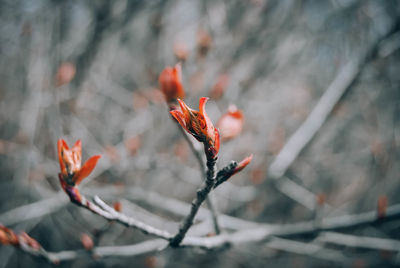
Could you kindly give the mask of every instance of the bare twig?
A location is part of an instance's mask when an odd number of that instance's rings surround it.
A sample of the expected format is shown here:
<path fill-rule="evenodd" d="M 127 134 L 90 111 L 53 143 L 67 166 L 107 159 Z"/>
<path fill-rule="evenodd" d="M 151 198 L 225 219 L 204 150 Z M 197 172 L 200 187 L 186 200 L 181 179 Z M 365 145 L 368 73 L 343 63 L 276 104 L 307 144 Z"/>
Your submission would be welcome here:
<path fill-rule="evenodd" d="M 129 196 L 130 200 L 137 201 L 143 201 L 152 206 L 163 210 L 178 216 L 186 216 L 189 212 L 191 208 L 190 204 L 173 198 L 167 197 L 162 195 L 157 192 L 149 192 L 141 188 L 134 187 L 136 188 L 130 188 L 128 196 Z M 218 216 L 220 224 L 225 228 L 235 230 L 247 228 L 259 227 L 261 224 L 245 220 L 227 215 L 223 214 L 219 214 Z M 197 217 L 201 220 L 206 220 L 209 216 L 210 211 L 205 208 L 200 207 Z"/>
<path fill-rule="evenodd" d="M 49 262 L 54 264 L 59 262 L 59 259 L 53 254 L 47 251 L 41 247 L 38 249 L 34 249 L 28 245 L 24 243 L 20 243 L 18 248 L 24 252 L 30 255 L 44 259 L 48 261 Z"/>
<path fill-rule="evenodd" d="M 381 250 L 400 251 L 400 241 L 391 239 L 380 238 L 359 236 L 353 235 L 343 234 L 335 232 L 324 232 L 319 235 L 315 241 L 318 242 L 329 243 L 343 246 L 361 248 L 377 250 Z"/>
<path fill-rule="evenodd" d="M 399 204 L 388 207 L 386 217 L 382 218 L 379 218 L 375 210 L 368 212 L 350 215 L 326 218 L 321 220 L 320 226 L 316 226 L 314 220 L 306 222 L 301 222 L 293 224 L 286 224 L 273 227 L 262 227 L 243 230 L 228 234 L 223 234 L 212 237 L 186 237 L 182 242 L 181 246 L 192 246 L 210 249 L 223 246 L 228 243 L 231 244 L 240 244 L 252 242 L 260 242 L 272 237 L 278 236 L 281 237 L 290 237 L 308 234 L 316 234 L 319 232 L 326 231 L 350 229 L 375 223 L 379 223 L 395 219 L 400 217 L 400 204 Z"/>
<path fill-rule="evenodd" d="M 55 263 L 56 264 L 60 262 L 73 260 L 93 254 L 94 256 L 101 257 L 113 257 L 134 256 L 157 251 L 165 248 L 168 244 L 168 242 L 162 239 L 154 239 L 150 240 L 131 245 L 119 246 L 112 246 L 96 247 L 89 251 L 81 249 L 79 250 L 69 250 L 57 252 L 53 252 L 47 251 L 42 248 L 39 250 L 34 250 L 28 246 L 19 247 L 22 251 L 32 256 L 42 258 L 46 260 L 51 263 Z"/>
<path fill-rule="evenodd" d="M 310 210 L 314 210 L 316 208 L 316 204 L 317 196 L 313 193 L 312 192 L 286 177 L 287 176 L 282 176 L 280 179 L 275 182 L 275 186 L 280 190 L 280 192 L 288 196 L 292 199 Z"/>
<path fill-rule="evenodd" d="M 122 213 L 118 212 L 113 208 L 109 206 L 97 196 L 94 197 L 94 201 L 96 204 L 90 202 L 82 196 L 81 198 L 81 202 L 79 205 L 108 220 L 116 221 L 128 227 L 131 227 L 139 230 L 146 234 L 149 234 L 167 240 L 173 237 L 169 232 L 155 228 L 131 217 L 129 217 Z"/>
<path fill-rule="evenodd" d="M 0 215 L 0 222 L 6 225 L 10 225 L 29 220 L 36 218 L 42 217 L 51 213 L 58 210 L 69 202 L 67 198 L 61 198 L 65 196 L 64 191 L 60 191 L 52 197 L 45 199 L 40 200 L 36 202 L 18 207 L 10 210 Z"/>
<path fill-rule="evenodd" d="M 207 174 L 206 173 L 206 168 L 202 156 L 197 149 L 196 149 L 194 144 L 183 128 L 182 128 L 176 120 L 172 120 L 176 123 L 177 128 L 179 129 L 197 160 L 200 166 L 201 172 L 203 178 L 206 178 Z M 218 221 L 218 214 L 217 210 L 212 193 L 209 193 L 208 197 L 206 199 L 206 203 L 210 211 L 214 227 L 215 233 L 218 234 L 221 232 L 220 227 L 220 225 Z"/>
<path fill-rule="evenodd" d="M 183 221 L 181 225 L 177 234 L 171 239 L 170 244 L 173 247 L 178 247 L 181 242 L 185 236 L 188 230 L 193 223 L 194 218 L 199 210 L 200 206 L 207 197 L 209 193 L 212 189 L 215 183 L 216 176 L 215 171 L 216 158 L 213 159 L 209 158 L 207 160 L 207 176 L 204 185 L 201 189 L 197 191 L 197 197 L 192 201 L 192 205 L 190 213 L 186 217 Z"/>
<path fill-rule="evenodd" d="M 183 239 L 179 246 L 199 247 L 207 249 L 211 249 L 223 246 L 227 244 L 240 244 L 252 242 L 260 242 L 272 238 L 267 242 L 267 246 L 273 248 L 306 255 L 319 254 L 321 258 L 336 261 L 345 261 L 342 255 L 335 251 L 328 250 L 318 245 L 305 243 L 279 238 L 277 237 L 295 237 L 300 235 L 316 233 L 322 231 L 347 229 L 370 224 L 394 219 L 400 217 L 400 204 L 389 207 L 385 218 L 378 218 L 375 210 L 373 211 L 357 214 L 323 219 L 320 225 L 316 227 L 313 221 L 282 225 L 278 225 L 273 227 L 259 227 L 248 229 L 238 231 L 230 234 L 226 233 L 211 237 L 198 237 L 188 236 Z M 329 232 L 325 232 L 320 235 L 316 241 L 328 242 L 342 245 L 368 248 L 392 250 L 398 251 L 400 242 L 388 239 L 384 239 L 367 237 L 357 237 Z M 99 247 L 93 249 L 94 254 L 100 256 L 133 256 L 163 249 L 168 245 L 168 241 L 164 238 L 150 240 L 133 245 L 123 246 Z M 28 247 L 20 247 L 23 251 L 34 256 L 41 257 L 51 262 L 71 260 L 87 254 L 87 251 L 79 250 L 76 251 L 48 252 L 43 249 L 37 250 L 33 250 Z M 111 214 L 115 214 L 112 208 L 107 205 L 99 198 L 94 198 L 105 208 L 105 213 L 98 214 L 106 218 Z M 126 218 L 119 216 L 114 216 L 118 222 L 126 225 Z M 97 208 L 90 211 L 97 211 Z"/>
<path fill-rule="evenodd" d="M 117 211 L 113 208 L 109 206 L 97 196 L 94 197 L 94 203 L 87 200 L 84 196 L 80 194 L 79 189 L 75 186 L 65 186 L 65 191 L 70 198 L 71 202 L 77 205 L 87 209 L 92 212 L 110 221 L 115 221 L 128 227 L 131 227 L 139 230 L 146 234 L 152 235 L 167 240 L 169 240 L 174 236 L 167 231 L 156 228 L 145 223 L 135 219 Z"/>
<path fill-rule="evenodd" d="M 311 112 L 305 121 L 295 132 L 289 139 L 270 166 L 268 176 L 277 179 L 283 176 L 286 171 L 306 145 L 307 145 L 326 120 L 328 116 L 345 91 L 346 91 L 360 72 L 360 68 L 359 68 L 361 59 L 358 58 L 347 63 L 344 67 L 340 68 L 341 70 L 334 80 L 322 96 L 317 104 Z"/>
<path fill-rule="evenodd" d="M 365 63 L 369 61 L 375 53 L 380 43 L 397 31 L 398 26 L 396 21 L 383 35 L 377 37 L 367 48 L 364 52 L 359 55 L 345 64 L 324 93 L 316 105 L 302 125 L 294 132 L 270 166 L 267 177 L 275 179 L 281 179 L 287 170 L 300 153 L 315 135 L 327 119 L 336 104 L 347 90 L 349 89 L 361 72 Z M 298 190 L 303 187 L 299 185 L 293 187 L 295 183 L 286 178 L 275 185 L 279 190 L 308 208 L 314 209 L 314 206 L 310 200 L 315 200 L 317 196 L 305 189 L 301 190 L 302 194 L 298 194 Z M 301 197 L 301 199 L 293 197 Z"/>
<path fill-rule="evenodd" d="M 271 248 L 284 251 L 301 255 L 306 255 L 314 258 L 336 262 L 345 263 L 349 261 L 347 257 L 340 251 L 331 249 L 327 249 L 320 245 L 313 243 L 307 243 L 301 242 L 280 238 L 275 237 L 268 241 L 266 245 Z"/>
<path fill-rule="evenodd" d="M 68 204 L 69 200 L 65 196 L 64 191 L 61 191 L 51 197 L 28 204 L 17 207 L 1 214 L 0 215 L 0 222 L 6 225 L 11 225 L 39 218 L 53 213 Z M 188 214 L 190 210 L 190 204 L 184 202 L 173 198 L 163 196 L 159 193 L 148 191 L 144 189 L 136 187 L 129 187 L 126 193 L 130 200 L 146 202 L 149 205 L 161 209 L 178 216 L 184 216 Z M 220 224 L 224 228 L 235 230 L 260 226 L 259 223 L 249 221 L 223 214 L 219 214 L 218 216 Z M 102 193 L 105 195 L 119 195 L 123 193 L 120 188 L 107 187 L 106 190 L 97 187 L 87 189 L 86 192 L 90 194 L 97 194 Z M 209 217 L 210 211 L 205 208 L 200 208 L 197 216 L 201 220 L 205 220 Z"/>
<path fill-rule="evenodd" d="M 216 179 L 216 184 L 215 182 L 214 188 L 216 188 L 221 184 L 229 179 L 234 173 L 235 168 L 239 165 L 237 163 L 236 161 L 232 161 L 232 162 L 220 170 L 218 171 Z"/>
<path fill-rule="evenodd" d="M 90 252 L 85 250 L 72 250 L 56 252 L 50 252 L 43 249 L 39 251 L 35 251 L 29 248 L 21 248 L 24 252 L 33 256 L 43 258 L 52 263 L 56 263 L 74 260 L 92 254 L 97 257 L 130 257 L 158 251 L 165 249 L 169 243 L 162 239 L 153 239 L 131 245 L 95 247 Z M 320 245 L 300 242 L 281 238 L 273 238 L 267 242 L 265 246 L 275 249 L 302 255 L 308 255 L 320 259 L 343 263 L 347 260 L 344 255 L 337 251 L 329 249 L 327 249 Z"/>

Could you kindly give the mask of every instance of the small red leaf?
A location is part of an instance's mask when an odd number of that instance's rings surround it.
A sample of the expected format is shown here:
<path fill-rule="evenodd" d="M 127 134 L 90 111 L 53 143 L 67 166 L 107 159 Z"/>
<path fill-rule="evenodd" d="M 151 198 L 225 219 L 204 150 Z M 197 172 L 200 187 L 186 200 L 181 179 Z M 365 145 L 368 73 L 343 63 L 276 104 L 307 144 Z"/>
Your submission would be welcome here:
<path fill-rule="evenodd" d="M 237 173 L 244 169 L 252 160 L 253 158 L 253 154 L 250 155 L 242 160 L 243 161 L 239 162 L 237 166 L 234 170 L 233 174 Z"/>
<path fill-rule="evenodd" d="M 79 185 L 81 181 L 85 178 L 92 172 L 96 165 L 98 160 L 101 158 L 101 155 L 95 155 L 88 159 L 82 167 L 80 171 L 74 176 L 74 183 L 77 185 Z"/>

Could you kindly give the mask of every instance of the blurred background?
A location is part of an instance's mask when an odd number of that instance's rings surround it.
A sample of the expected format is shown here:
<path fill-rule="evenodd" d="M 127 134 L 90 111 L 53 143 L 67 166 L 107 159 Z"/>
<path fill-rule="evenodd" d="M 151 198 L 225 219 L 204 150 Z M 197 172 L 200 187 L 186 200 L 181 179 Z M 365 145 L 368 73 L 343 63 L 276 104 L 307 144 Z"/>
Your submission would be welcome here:
<path fill-rule="evenodd" d="M 174 203 L 189 204 L 202 180 L 197 161 L 171 118 L 158 85 L 158 75 L 167 66 L 182 62 L 182 77 L 188 106 L 197 109 L 199 96 L 211 97 L 205 108 L 214 123 L 234 104 L 243 112 L 245 119 L 241 135 L 221 145 L 218 167 L 223 167 L 232 160 L 239 161 L 252 152 L 255 157 L 249 166 L 215 191 L 214 196 L 219 212 L 248 221 L 280 224 L 311 220 L 315 217 L 315 210 L 280 192 L 268 176 L 270 165 L 291 136 L 301 125 L 348 61 L 361 61 L 351 82 L 325 122 L 285 173 L 287 178 L 315 194 L 330 209 L 324 209 L 323 216 L 347 215 L 376 209 L 379 198 L 391 205 L 400 202 L 399 160 L 400 156 L 400 26 L 400 6 L 398 1 L 342 0 L 246 0 L 98 1 L 2 0 L 0 8 L 0 222 L 18 231 L 26 231 L 48 251 L 82 250 L 81 234 L 87 234 L 97 246 L 129 245 L 148 240 L 149 236 L 117 224 L 109 224 L 103 219 L 69 203 L 58 182 L 57 139 L 63 138 L 71 145 L 79 138 L 83 142 L 83 161 L 95 154 L 104 154 L 94 172 L 80 189 L 87 196 L 99 195 L 110 204 L 120 201 L 123 212 L 158 227 L 174 232 L 186 211 Z M 360 267 L 400 265 L 400 256 L 397 252 L 326 245 L 347 258 L 321 258 L 322 254 L 302 254 L 272 247 L 265 243 L 250 243 L 222 250 L 170 249 L 127 257 L 84 257 L 60 263 L 59 267 L 191 267 L 195 266 L 226 267 L 272 267 L 285 265 L 291 267 L 349 266 Z M 52 265 L 7 246 L 0 246 L 0 267 L 44 267 Z M 354 229 L 349 234 L 395 239 L 400 239 L 400 220 L 384 224 Z M 206 220 L 206 234 L 213 235 L 212 223 L 203 214 L 197 221 Z M 314 237 L 299 237 L 300 241 L 311 243 Z"/>

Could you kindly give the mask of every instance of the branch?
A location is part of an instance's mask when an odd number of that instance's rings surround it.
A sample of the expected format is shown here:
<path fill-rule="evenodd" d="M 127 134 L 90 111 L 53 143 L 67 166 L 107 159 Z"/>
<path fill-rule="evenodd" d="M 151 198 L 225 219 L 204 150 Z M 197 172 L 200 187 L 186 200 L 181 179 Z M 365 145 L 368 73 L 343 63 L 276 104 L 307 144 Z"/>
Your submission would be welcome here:
<path fill-rule="evenodd" d="M 192 201 L 192 205 L 190 213 L 186 217 L 183 221 L 179 229 L 178 233 L 174 236 L 170 242 L 171 247 L 178 247 L 181 242 L 185 236 L 188 230 L 193 223 L 194 218 L 199 210 L 200 206 L 207 197 L 211 190 L 212 190 L 215 183 L 216 179 L 215 169 L 216 159 L 207 158 L 207 176 L 204 185 L 201 189 L 197 191 L 197 197 Z"/>
<path fill-rule="evenodd" d="M 81 249 L 79 250 L 72 250 L 56 252 L 50 252 L 43 249 L 38 253 L 28 249 L 21 249 L 26 253 L 35 257 L 43 258 L 52 263 L 59 264 L 57 263 L 73 260 L 90 255 L 93 255 L 97 257 L 130 257 L 160 251 L 164 249 L 168 246 L 168 242 L 162 239 L 153 239 L 131 245 L 94 247 L 91 251 Z M 310 256 L 315 258 L 337 262 L 344 262 L 347 260 L 342 253 L 338 251 L 324 248 L 323 246 L 309 243 L 305 243 L 281 238 L 274 238 L 266 243 L 266 246 L 275 249 L 302 255 Z"/>
<path fill-rule="evenodd" d="M 363 53 L 346 63 L 341 69 L 304 122 L 292 135 L 277 156 L 270 166 L 267 176 L 274 179 L 281 179 L 287 170 L 300 153 L 316 134 L 327 119 L 336 104 L 357 78 L 365 65 L 376 53 L 379 44 L 398 30 L 399 26 L 397 21 L 382 35 L 375 38 Z M 317 199 L 314 194 L 305 189 L 304 189 L 303 199 L 295 198 L 294 199 L 308 208 L 314 208 L 310 201 Z M 291 198 L 293 198 L 290 193 L 297 189 L 292 189 L 288 193 L 287 189 L 293 188 L 293 182 L 286 178 L 279 183 L 276 183 L 276 187 L 283 193 L 287 194 Z M 304 188 L 298 185 L 294 188 Z"/>
<path fill-rule="evenodd" d="M 223 246 L 226 244 L 240 244 L 252 242 L 260 242 L 275 236 L 284 237 L 293 237 L 303 235 L 317 234 L 322 231 L 345 230 L 377 223 L 381 223 L 395 219 L 400 218 L 400 204 L 399 204 L 388 207 L 386 215 L 384 218 L 380 218 L 375 210 L 363 213 L 343 216 L 333 217 L 322 219 L 320 225 L 316 226 L 314 220 L 305 222 L 301 222 L 293 224 L 288 224 L 262 227 L 240 230 L 233 233 L 220 235 L 212 237 L 186 237 L 182 242 L 182 246 L 202 247 L 203 248 L 210 249 Z"/>
<path fill-rule="evenodd" d="M 306 145 L 307 145 L 321 127 L 336 104 L 344 93 L 350 86 L 360 72 L 360 57 L 347 63 L 344 67 L 340 68 L 341 70 L 334 80 L 322 96 L 317 104 L 311 112 L 305 121 L 295 132 L 289 139 L 270 166 L 268 176 L 277 179 L 283 176 L 286 171 Z"/>
<path fill-rule="evenodd" d="M 64 191 L 60 191 L 53 196 L 49 198 L 40 200 L 32 203 L 15 208 L 1 214 L 0 217 L 0 221 L 5 225 L 11 225 L 36 218 L 42 217 L 51 213 L 57 211 L 68 203 L 68 199 L 61 197 L 65 196 Z"/>
<path fill-rule="evenodd" d="M 20 243 L 19 247 L 18 248 L 25 253 L 26 253 L 32 256 L 37 257 L 44 259 L 50 263 L 55 264 L 59 263 L 60 261 L 60 259 L 55 255 L 50 252 L 46 251 L 45 249 L 41 247 L 37 250 L 24 243 Z"/>
<path fill-rule="evenodd" d="M 94 201 L 96 204 L 90 202 L 85 198 L 81 195 L 81 203 L 77 204 L 104 218 L 111 221 L 115 221 L 120 223 L 128 227 L 131 227 L 139 230 L 146 234 L 152 235 L 163 239 L 168 240 L 172 238 L 172 234 L 166 231 L 158 229 L 147 224 L 137 220 L 122 213 L 118 212 L 113 208 L 109 206 L 97 196 L 94 197 Z"/>
<path fill-rule="evenodd" d="M 388 207 L 386 217 L 382 218 L 378 217 L 376 211 L 373 211 L 357 214 L 323 219 L 319 227 L 315 226 L 314 221 L 302 222 L 291 224 L 259 227 L 243 230 L 228 234 L 226 233 L 212 237 L 196 237 L 188 236 L 181 242 L 180 246 L 195 247 L 199 247 L 207 249 L 214 249 L 229 244 L 240 244 L 252 242 L 260 242 L 272 238 L 267 243 L 268 247 L 311 256 L 318 255 L 314 257 L 335 261 L 347 261 L 344 257 L 336 251 L 326 249 L 318 245 L 289 240 L 276 237 L 295 237 L 301 235 L 317 233 L 323 231 L 349 229 L 375 223 L 380 223 L 391 220 L 396 219 L 400 217 L 400 204 Z M 331 243 L 348 246 L 360 247 L 398 251 L 400 247 L 399 241 L 368 237 L 358 237 L 328 232 L 324 232 L 315 240 Z M 113 256 L 133 256 L 165 249 L 168 243 L 165 239 L 154 239 L 132 245 L 122 246 L 99 247 L 93 248 L 92 253 L 100 257 Z M 41 248 L 38 250 L 34 250 L 28 246 L 23 246 L 19 248 L 29 254 L 34 256 L 43 258 L 53 263 L 75 259 L 81 256 L 85 256 L 90 253 L 84 250 L 53 252 L 49 252 Z M 114 210 L 98 198 L 94 198 L 107 210 L 110 211 Z M 102 215 L 109 215 L 105 213 Z"/>
<path fill-rule="evenodd" d="M 234 175 L 234 171 L 238 164 L 236 161 L 232 161 L 229 164 L 220 170 L 218 172 L 216 178 L 216 182 L 214 186 L 214 190 L 216 188 L 221 184 L 226 181 L 233 175 Z"/>
<path fill-rule="evenodd" d="M 271 248 L 288 252 L 301 255 L 306 255 L 315 258 L 330 261 L 342 263 L 346 263 L 350 260 L 339 250 L 327 249 L 320 245 L 313 243 L 307 243 L 301 242 L 280 238 L 275 237 L 268 241 L 266 245 Z"/>
<path fill-rule="evenodd" d="M 184 216 L 188 214 L 190 209 L 190 204 L 179 200 L 163 196 L 156 192 L 152 192 L 138 187 L 130 187 L 125 193 L 125 189 L 109 187 L 96 187 L 86 189 L 86 192 L 93 194 L 93 195 L 101 193 L 105 195 L 121 195 L 123 192 L 130 200 L 146 202 L 149 205 L 169 212 L 179 216 Z M 17 207 L 1 214 L 0 215 L 0 222 L 6 225 L 11 225 L 46 216 L 60 209 L 70 202 L 68 199 L 64 198 L 65 194 L 64 191 L 59 191 L 58 193 L 49 198 L 44 199 L 28 204 Z M 261 225 L 258 223 L 249 221 L 223 214 L 219 214 L 218 217 L 222 227 L 234 230 L 248 228 Z M 198 215 L 199 220 L 207 220 L 210 211 L 205 208 L 200 208 Z"/>
<path fill-rule="evenodd" d="M 92 212 L 110 221 L 115 221 L 123 225 L 137 229 L 141 231 L 146 234 L 152 235 L 169 241 L 173 236 L 173 235 L 166 231 L 151 226 L 117 211 L 113 208 L 109 206 L 97 196 L 94 197 L 94 203 L 87 200 L 79 191 L 78 187 L 74 186 L 68 186 L 63 187 L 65 191 L 70 198 L 71 202 L 77 205 L 87 209 Z M 62 180 L 61 176 L 59 180 Z"/>
<path fill-rule="evenodd" d="M 203 178 L 206 178 L 206 170 L 202 156 L 197 149 L 196 149 L 194 144 L 183 128 L 182 128 L 176 120 L 173 120 L 178 128 L 182 134 L 185 140 L 189 146 L 192 152 L 195 156 L 200 166 L 201 172 Z M 211 194 L 209 194 L 209 195 L 206 199 L 206 203 L 210 211 L 214 227 L 215 233 L 218 234 L 220 233 L 220 225 L 218 221 L 218 214 L 216 206 Z"/>
<path fill-rule="evenodd" d="M 150 240 L 131 245 L 119 246 L 112 246 L 96 247 L 89 251 L 81 249 L 77 250 L 69 250 L 57 252 L 53 252 L 47 251 L 42 248 L 38 251 L 36 251 L 28 247 L 19 247 L 23 252 L 35 257 L 41 258 L 46 260 L 51 263 L 56 264 L 65 261 L 69 261 L 77 259 L 82 257 L 86 257 L 89 255 L 93 255 L 97 257 L 118 257 L 135 256 L 147 253 L 152 252 L 158 251 L 165 248 L 169 243 L 162 239 L 153 239 Z"/>
<path fill-rule="evenodd" d="M 149 205 L 168 212 L 178 216 L 186 216 L 189 212 L 191 208 L 190 204 L 173 198 L 167 197 L 162 195 L 157 192 L 149 192 L 141 188 L 135 187 L 129 189 L 129 199 L 133 201 L 140 201 L 145 202 Z M 261 225 L 266 225 L 250 221 L 245 220 L 231 216 L 223 214 L 219 214 L 218 217 L 220 222 L 223 227 L 235 230 L 247 228 L 259 227 Z M 206 220 L 209 216 L 210 211 L 205 208 L 200 207 L 197 217 L 201 220 Z"/>
<path fill-rule="evenodd" d="M 400 241 L 397 240 L 380 238 L 359 236 L 344 234 L 333 232 L 324 232 L 319 235 L 315 241 L 318 242 L 329 243 L 343 246 L 361 248 L 377 250 L 381 250 L 400 251 Z"/>

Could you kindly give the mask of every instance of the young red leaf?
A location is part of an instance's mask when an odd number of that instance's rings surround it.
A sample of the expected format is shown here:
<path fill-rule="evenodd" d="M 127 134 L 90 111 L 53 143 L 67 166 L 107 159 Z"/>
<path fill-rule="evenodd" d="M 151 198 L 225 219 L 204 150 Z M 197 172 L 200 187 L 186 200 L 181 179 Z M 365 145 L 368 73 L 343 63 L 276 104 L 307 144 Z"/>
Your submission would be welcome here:
<path fill-rule="evenodd" d="M 187 132 L 196 138 L 196 139 L 204 144 L 207 156 L 207 157 L 211 158 L 215 158 L 218 154 L 220 143 L 220 139 L 218 130 L 214 127 L 205 110 L 205 105 L 208 99 L 209 98 L 203 97 L 199 99 L 199 111 L 196 111 L 187 106 L 182 100 L 178 99 L 180 105 L 181 111 L 175 110 L 170 111 L 171 114 Z"/>
<path fill-rule="evenodd" d="M 74 178 L 74 181 L 75 185 L 79 185 L 81 181 L 89 175 L 95 167 L 97 163 L 97 162 L 101 157 L 101 155 L 97 155 L 93 156 L 86 161 L 82 167 L 78 172 Z"/>

